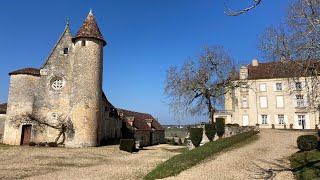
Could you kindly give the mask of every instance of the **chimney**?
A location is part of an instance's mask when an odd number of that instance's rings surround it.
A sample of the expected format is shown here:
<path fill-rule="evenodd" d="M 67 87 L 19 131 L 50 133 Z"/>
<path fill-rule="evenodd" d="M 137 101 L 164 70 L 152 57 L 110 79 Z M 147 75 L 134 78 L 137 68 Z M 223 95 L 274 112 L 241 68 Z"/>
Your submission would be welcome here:
<path fill-rule="evenodd" d="M 152 123 L 153 119 L 146 119 L 147 124 L 151 129 L 152 127 Z"/>
<path fill-rule="evenodd" d="M 129 117 L 128 116 L 127 121 L 129 125 L 129 126 L 133 127 L 134 117 Z"/>
<path fill-rule="evenodd" d="M 254 58 L 253 60 L 252 58 L 252 66 L 258 66 L 258 59 Z"/>
<path fill-rule="evenodd" d="M 240 80 L 243 80 L 248 79 L 248 68 L 245 66 L 241 66 L 240 69 Z"/>

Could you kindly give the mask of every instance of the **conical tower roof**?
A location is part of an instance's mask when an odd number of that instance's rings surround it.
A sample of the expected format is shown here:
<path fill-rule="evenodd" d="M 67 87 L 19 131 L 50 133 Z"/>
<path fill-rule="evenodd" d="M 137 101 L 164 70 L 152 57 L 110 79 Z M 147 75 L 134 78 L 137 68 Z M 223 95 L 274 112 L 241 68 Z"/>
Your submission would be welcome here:
<path fill-rule="evenodd" d="M 73 37 L 73 42 L 78 38 L 93 38 L 98 39 L 102 41 L 103 41 L 103 45 L 106 45 L 106 42 L 103 37 L 100 31 L 94 16 L 91 10 L 90 11 L 88 15 L 84 21 L 78 32 L 74 38 Z"/>

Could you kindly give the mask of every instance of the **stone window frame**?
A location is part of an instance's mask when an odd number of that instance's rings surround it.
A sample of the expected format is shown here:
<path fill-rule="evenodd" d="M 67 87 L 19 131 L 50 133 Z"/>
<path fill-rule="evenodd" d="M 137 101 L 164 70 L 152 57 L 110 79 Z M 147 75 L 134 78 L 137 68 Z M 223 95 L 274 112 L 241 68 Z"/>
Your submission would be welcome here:
<path fill-rule="evenodd" d="M 277 115 L 278 119 L 277 117 L 278 120 L 278 124 L 283 125 L 285 124 L 285 121 L 284 114 L 279 114 Z"/>
<path fill-rule="evenodd" d="M 50 83 L 51 88 L 56 91 L 62 90 L 65 85 L 65 81 L 64 78 L 63 78 L 59 76 L 53 76 L 55 77 L 51 78 Z"/>
<path fill-rule="evenodd" d="M 265 83 L 260 83 L 259 86 L 259 91 L 262 92 L 267 92 L 267 84 Z M 265 86 L 264 87 L 264 88 L 261 87 Z"/>
<path fill-rule="evenodd" d="M 283 89 L 283 84 L 281 83 L 276 83 L 276 91 L 282 91 Z"/>
<path fill-rule="evenodd" d="M 265 114 L 261 114 L 261 124 L 263 125 L 267 125 L 268 123 L 268 115 Z"/>

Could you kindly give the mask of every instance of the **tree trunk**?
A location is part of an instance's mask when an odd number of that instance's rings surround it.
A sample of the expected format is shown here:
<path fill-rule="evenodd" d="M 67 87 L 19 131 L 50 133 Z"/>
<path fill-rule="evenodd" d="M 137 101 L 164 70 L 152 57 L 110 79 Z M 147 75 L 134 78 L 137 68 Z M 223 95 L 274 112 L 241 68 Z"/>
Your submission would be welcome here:
<path fill-rule="evenodd" d="M 207 97 L 207 104 L 209 115 L 209 122 L 211 123 L 215 122 L 213 120 L 213 114 L 211 102 L 210 96 L 208 99 Z"/>

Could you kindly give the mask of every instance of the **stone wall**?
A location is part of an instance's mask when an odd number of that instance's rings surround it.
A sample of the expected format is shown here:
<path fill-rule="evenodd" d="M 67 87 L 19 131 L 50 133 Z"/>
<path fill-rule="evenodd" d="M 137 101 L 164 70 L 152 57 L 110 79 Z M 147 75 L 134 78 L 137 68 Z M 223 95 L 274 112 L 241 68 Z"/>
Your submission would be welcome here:
<path fill-rule="evenodd" d="M 2 143 L 4 131 L 4 127 L 5 123 L 7 117 L 6 114 L 0 114 L 0 143 Z"/>
<path fill-rule="evenodd" d="M 153 132 L 152 133 L 152 140 L 151 145 L 162 144 L 160 143 L 165 143 L 165 137 L 164 139 L 165 134 L 164 131 L 155 131 Z"/>
<path fill-rule="evenodd" d="M 145 146 L 149 146 L 150 144 L 150 131 L 146 131 L 142 130 L 141 131 L 137 130 L 139 131 L 135 131 L 134 136 L 135 141 L 139 141 L 141 142 L 140 145 Z"/>
<path fill-rule="evenodd" d="M 16 145 L 20 145 L 21 139 L 22 124 L 29 123 L 27 122 L 23 122 L 26 114 L 32 114 L 33 108 L 34 99 L 34 95 L 35 89 L 37 89 L 36 85 L 40 77 L 31 75 L 19 74 L 21 75 L 11 75 L 10 79 L 10 83 L 8 99 L 7 112 L 7 119 L 5 124 L 3 140 L 4 144 Z"/>

